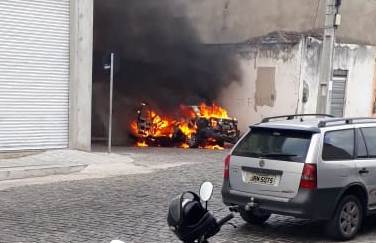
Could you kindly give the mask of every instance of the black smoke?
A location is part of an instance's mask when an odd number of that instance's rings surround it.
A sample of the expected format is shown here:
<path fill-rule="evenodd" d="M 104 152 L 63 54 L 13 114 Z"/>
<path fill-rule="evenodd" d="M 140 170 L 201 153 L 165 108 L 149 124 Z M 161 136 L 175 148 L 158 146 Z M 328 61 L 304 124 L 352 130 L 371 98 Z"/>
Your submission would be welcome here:
<path fill-rule="evenodd" d="M 133 112 L 140 102 L 146 102 L 150 104 L 161 113 L 171 114 L 182 104 L 196 104 L 200 102 L 210 103 L 216 100 L 220 91 L 229 84 L 240 79 L 239 66 L 234 56 L 228 49 L 216 48 L 202 43 L 198 34 L 187 17 L 183 8 L 177 0 L 95 0 L 94 23 L 94 61 L 93 69 L 94 89 L 101 89 L 94 93 L 93 101 L 94 105 L 93 109 L 97 116 L 105 117 L 105 107 L 99 108 L 107 102 L 107 97 L 103 92 L 108 86 L 108 73 L 103 70 L 103 56 L 110 51 L 115 52 L 118 69 L 115 76 L 115 102 L 114 113 L 122 124 L 126 124 L 128 119 L 133 119 Z M 103 123 L 106 119 L 100 119 Z"/>

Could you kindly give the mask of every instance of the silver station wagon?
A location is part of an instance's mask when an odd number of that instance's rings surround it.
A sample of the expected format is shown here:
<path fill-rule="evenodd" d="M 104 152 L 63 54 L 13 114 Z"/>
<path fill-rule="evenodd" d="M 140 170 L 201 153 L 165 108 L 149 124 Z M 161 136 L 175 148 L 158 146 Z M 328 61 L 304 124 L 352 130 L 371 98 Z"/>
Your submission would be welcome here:
<path fill-rule="evenodd" d="M 240 206 L 240 215 L 247 222 L 251 224 L 263 224 L 273 214 L 288 215 L 303 218 L 325 221 L 328 234 L 337 240 L 348 240 L 354 238 L 361 227 L 364 218 L 375 211 L 376 207 L 376 119 L 368 118 L 334 118 L 327 115 L 313 114 L 304 114 L 265 118 L 261 123 L 251 126 L 249 130 L 235 146 L 225 160 L 224 180 L 222 190 L 222 197 L 225 204 L 229 206 Z"/>

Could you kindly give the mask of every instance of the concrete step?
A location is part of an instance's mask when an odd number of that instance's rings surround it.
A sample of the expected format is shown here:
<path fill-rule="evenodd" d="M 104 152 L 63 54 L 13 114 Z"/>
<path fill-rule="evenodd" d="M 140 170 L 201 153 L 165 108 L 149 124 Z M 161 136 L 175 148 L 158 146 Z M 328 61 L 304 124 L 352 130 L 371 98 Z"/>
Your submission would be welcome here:
<path fill-rule="evenodd" d="M 20 166 L 0 166 L 0 181 L 8 180 L 21 179 L 37 177 L 41 177 L 53 175 L 60 175 L 69 174 L 82 171 L 88 166 L 85 164 L 70 164 L 64 163 L 66 164 L 46 164 L 42 165 Z"/>

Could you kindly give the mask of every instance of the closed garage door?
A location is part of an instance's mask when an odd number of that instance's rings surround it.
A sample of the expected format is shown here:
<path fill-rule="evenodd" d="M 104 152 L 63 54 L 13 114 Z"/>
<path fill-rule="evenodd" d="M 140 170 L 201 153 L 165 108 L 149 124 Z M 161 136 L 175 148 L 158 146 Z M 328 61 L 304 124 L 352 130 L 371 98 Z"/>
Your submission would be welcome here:
<path fill-rule="evenodd" d="M 70 14 L 69 0 L 0 0 L 0 151 L 57 148 L 65 148 L 68 144 L 69 69 L 69 23 Z"/>

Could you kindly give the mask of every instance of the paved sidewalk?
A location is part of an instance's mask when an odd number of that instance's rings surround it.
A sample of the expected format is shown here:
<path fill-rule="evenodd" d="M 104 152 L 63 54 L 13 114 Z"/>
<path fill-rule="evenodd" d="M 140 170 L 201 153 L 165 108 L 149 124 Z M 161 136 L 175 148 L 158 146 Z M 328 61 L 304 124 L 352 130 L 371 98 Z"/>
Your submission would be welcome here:
<path fill-rule="evenodd" d="M 32 174 L 31 176 L 19 177 L 20 179 L 4 180 L 0 181 L 0 190 L 6 188 L 34 184 L 43 184 L 55 182 L 66 181 L 90 179 L 111 177 L 115 176 L 137 174 L 151 173 L 157 170 L 164 169 L 176 166 L 184 165 L 186 163 L 156 163 L 144 164 L 136 163 L 132 157 L 137 157 L 138 155 L 132 151 L 123 152 L 119 151 L 110 154 L 105 152 L 85 152 L 73 150 L 52 150 L 43 152 L 27 154 L 25 156 L 22 153 L 18 156 L 6 156 L 11 158 L 0 159 L 0 177 L 1 175 L 1 169 L 6 170 L 4 173 L 24 171 L 32 168 L 36 170 L 42 169 L 46 170 L 56 169 L 42 178 L 42 172 Z M 73 173 L 66 172 L 67 168 L 83 166 L 80 170 L 72 170 Z M 59 168 L 65 173 L 55 172 Z"/>

